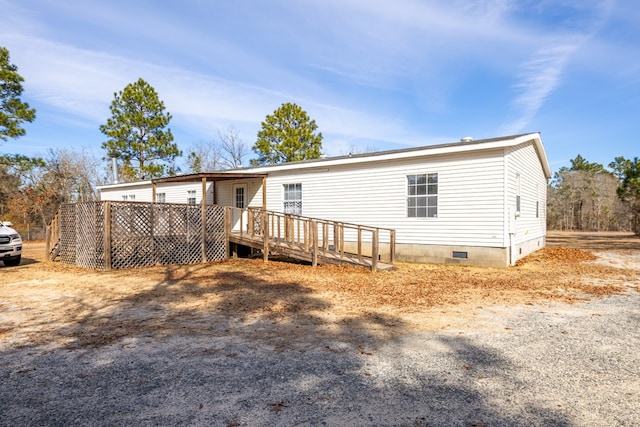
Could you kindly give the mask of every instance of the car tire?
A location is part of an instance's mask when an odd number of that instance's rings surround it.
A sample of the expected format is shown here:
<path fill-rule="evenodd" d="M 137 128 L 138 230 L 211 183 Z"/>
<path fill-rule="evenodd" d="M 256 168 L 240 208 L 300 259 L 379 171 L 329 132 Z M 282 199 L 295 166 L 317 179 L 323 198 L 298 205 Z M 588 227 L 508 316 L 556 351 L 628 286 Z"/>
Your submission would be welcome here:
<path fill-rule="evenodd" d="M 7 266 L 17 266 L 20 264 L 21 260 L 21 256 L 19 256 L 17 257 L 8 259 L 4 259 L 3 261 L 6 267 Z"/>

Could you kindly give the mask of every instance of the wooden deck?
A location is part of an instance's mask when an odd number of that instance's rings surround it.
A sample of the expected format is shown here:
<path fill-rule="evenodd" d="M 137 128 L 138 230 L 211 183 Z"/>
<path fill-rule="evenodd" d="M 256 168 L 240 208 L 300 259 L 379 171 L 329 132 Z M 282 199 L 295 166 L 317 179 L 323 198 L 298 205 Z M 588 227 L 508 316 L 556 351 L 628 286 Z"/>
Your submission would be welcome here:
<path fill-rule="evenodd" d="M 395 256 L 395 230 L 345 223 L 257 209 L 242 210 L 233 208 L 227 208 L 227 234 L 230 245 L 241 245 L 261 250 L 266 261 L 270 255 L 288 257 L 308 262 L 314 266 L 318 264 L 330 264 L 353 265 L 364 267 L 374 271 L 392 270 Z M 381 251 L 381 234 L 386 234 L 385 251 Z"/>
<path fill-rule="evenodd" d="M 226 259 L 237 252 L 238 244 L 260 250 L 266 262 L 270 256 L 283 256 L 308 262 L 312 265 L 325 264 L 355 265 L 378 271 L 392 269 L 395 256 L 395 230 L 281 213 L 257 208 L 242 209 L 216 205 L 191 206 L 193 205 L 103 201 L 63 205 L 47 228 L 46 248 L 49 259 L 92 268 L 105 269 L 203 262 Z M 82 261 L 78 259 L 78 253 L 83 255 Z"/>

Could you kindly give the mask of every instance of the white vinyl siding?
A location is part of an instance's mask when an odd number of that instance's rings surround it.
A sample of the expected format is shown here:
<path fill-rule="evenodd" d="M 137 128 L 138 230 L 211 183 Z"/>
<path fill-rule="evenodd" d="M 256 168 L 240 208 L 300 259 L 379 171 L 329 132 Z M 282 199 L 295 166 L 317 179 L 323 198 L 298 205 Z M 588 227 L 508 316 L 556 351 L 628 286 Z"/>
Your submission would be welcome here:
<path fill-rule="evenodd" d="M 122 184 L 117 187 L 105 187 L 100 189 L 100 196 L 101 200 L 111 200 L 115 201 L 122 200 L 122 195 L 135 195 L 135 201 L 148 202 L 152 202 L 152 196 L 151 183 L 148 181 L 134 184 Z M 159 202 L 158 195 L 164 192 L 165 196 L 165 203 L 179 203 L 183 204 L 187 202 L 187 191 L 191 190 L 196 192 L 196 204 L 201 203 L 202 193 L 202 187 L 201 182 L 183 182 L 181 183 L 166 183 L 158 184 L 156 190 L 156 202 Z M 211 182 L 207 182 L 207 204 L 213 204 L 213 186 Z M 131 201 L 130 196 L 127 201 Z"/>
<path fill-rule="evenodd" d="M 546 189 L 547 181 L 541 168 L 537 153 L 533 144 L 525 143 L 507 150 L 509 183 L 507 187 L 507 205 L 513 206 L 514 212 L 519 205 L 519 211 L 515 219 L 515 243 L 519 243 L 539 237 L 545 236 L 546 232 Z"/>
<path fill-rule="evenodd" d="M 536 145 L 543 150 L 539 142 L 519 138 L 511 145 L 487 143 L 478 146 L 452 145 L 440 149 L 398 154 L 270 166 L 250 169 L 250 173 L 267 173 L 266 209 L 281 212 L 285 209 L 284 186 L 294 183 L 304 190 L 304 216 L 396 229 L 397 244 L 451 245 L 505 248 L 510 246 L 510 218 L 514 218 L 517 202 L 516 173 L 520 173 L 520 216 L 513 222 L 515 243 L 526 242 L 539 236 L 544 240 L 546 216 L 546 174 L 550 174 L 544 152 L 537 153 Z M 427 219 L 408 216 L 408 176 L 437 173 L 437 216 Z M 246 184 L 245 207 L 263 207 L 262 179 L 246 178 L 234 180 L 224 180 L 216 182 L 216 204 L 234 206 L 234 186 Z M 150 201 L 151 183 L 132 185 L 108 186 L 101 188 L 101 200 L 120 200 L 121 195 L 136 194 L 136 201 Z M 201 201 L 201 182 L 158 184 L 156 191 L 165 192 L 168 203 L 184 203 L 187 189 L 196 191 L 197 204 Z M 213 203 L 213 190 L 208 182 L 207 203 Z"/>
<path fill-rule="evenodd" d="M 216 190 L 217 194 L 216 199 L 216 203 L 220 205 L 235 206 L 235 195 L 234 188 L 238 185 L 246 185 L 245 200 L 245 207 L 262 207 L 262 179 L 248 179 L 250 180 L 224 181 L 219 181 L 216 186 Z M 280 199 L 281 194 L 277 195 Z"/>
<path fill-rule="evenodd" d="M 300 182 L 304 190 L 304 215 L 308 216 L 396 229 L 397 243 L 461 245 L 472 245 L 492 247 L 504 247 L 503 229 L 504 225 L 503 201 L 504 187 L 504 149 L 499 149 L 397 160 L 335 166 L 328 168 L 293 171 L 270 171 L 267 180 L 267 209 L 282 211 L 282 184 Z M 438 217 L 426 222 L 407 217 L 407 175 L 425 173 L 425 171 L 438 171 Z"/>

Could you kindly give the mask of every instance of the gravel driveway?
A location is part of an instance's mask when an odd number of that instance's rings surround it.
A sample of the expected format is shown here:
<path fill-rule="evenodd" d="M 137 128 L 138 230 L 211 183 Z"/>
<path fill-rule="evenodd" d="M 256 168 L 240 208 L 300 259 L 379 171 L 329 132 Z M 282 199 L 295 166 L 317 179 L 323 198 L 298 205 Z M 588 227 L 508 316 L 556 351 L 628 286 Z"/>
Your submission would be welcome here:
<path fill-rule="evenodd" d="M 138 425 L 259 426 L 331 425 L 379 426 L 635 426 L 640 424 L 640 282 L 631 282 L 624 293 L 570 305 L 554 302 L 506 306 L 494 305 L 481 307 L 462 321 L 450 313 L 442 314 L 442 327 L 430 331 L 417 330 L 395 334 L 384 318 L 378 319 L 380 328 L 388 328 L 386 335 L 363 329 L 357 342 L 323 324 L 306 325 L 310 340 L 297 339 L 288 346 L 280 345 L 293 326 L 262 319 L 247 322 L 225 317 L 226 329 L 217 334 L 156 336 L 152 334 L 124 338 L 105 345 L 74 348 L 47 343 L 19 348 L 0 341 L 0 426 Z M 624 254 L 624 263 L 640 266 L 640 252 Z M 620 258 L 604 252 L 601 257 L 610 265 Z M 346 324 L 345 329 L 362 329 L 362 325 Z M 432 310 L 431 315 L 440 316 L 439 310 Z"/>

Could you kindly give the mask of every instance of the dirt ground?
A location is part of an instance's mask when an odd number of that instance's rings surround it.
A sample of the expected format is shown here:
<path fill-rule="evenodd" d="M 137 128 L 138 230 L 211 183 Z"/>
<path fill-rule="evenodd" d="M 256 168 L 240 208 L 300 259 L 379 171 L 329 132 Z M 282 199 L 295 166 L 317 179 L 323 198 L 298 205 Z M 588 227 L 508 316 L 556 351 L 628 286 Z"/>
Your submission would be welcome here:
<path fill-rule="evenodd" d="M 0 426 L 87 425 L 291 426 L 295 425 L 468 426 L 560 425 L 567 426 L 640 425 L 640 358 L 632 349 L 640 348 L 640 238 L 622 234 L 548 233 L 548 247 L 507 268 L 495 269 L 445 265 L 398 264 L 396 270 L 372 274 L 366 270 L 332 266 L 312 267 L 273 261 L 243 260 L 187 266 L 158 267 L 100 272 L 45 261 L 43 242 L 26 242 L 22 265 L 0 268 Z"/>
<path fill-rule="evenodd" d="M 520 261 L 516 267 L 497 269 L 441 265 L 399 264 L 394 271 L 373 274 L 357 268 L 329 266 L 312 267 L 272 261 L 242 260 L 186 266 L 156 267 L 105 272 L 93 271 L 45 261 L 43 242 L 25 242 L 22 266 L 0 268 L 0 347 L 11 348 L 48 344 L 73 348 L 110 344 L 125 337 L 152 335 L 158 337 L 180 334 L 203 335 L 228 331 L 230 322 L 266 322 L 280 325 L 278 337 L 264 337 L 259 327 L 245 338 L 268 339 L 277 347 L 286 348 L 310 340 L 309 332 L 321 327 L 357 341 L 359 332 L 386 334 L 414 330 L 432 330 L 470 322 L 486 307 L 504 307 L 558 301 L 571 304 L 587 299 L 626 292 L 630 287 L 636 289 L 640 272 L 640 237 L 619 233 L 599 234 L 551 232 L 548 237 L 548 247 Z"/>

